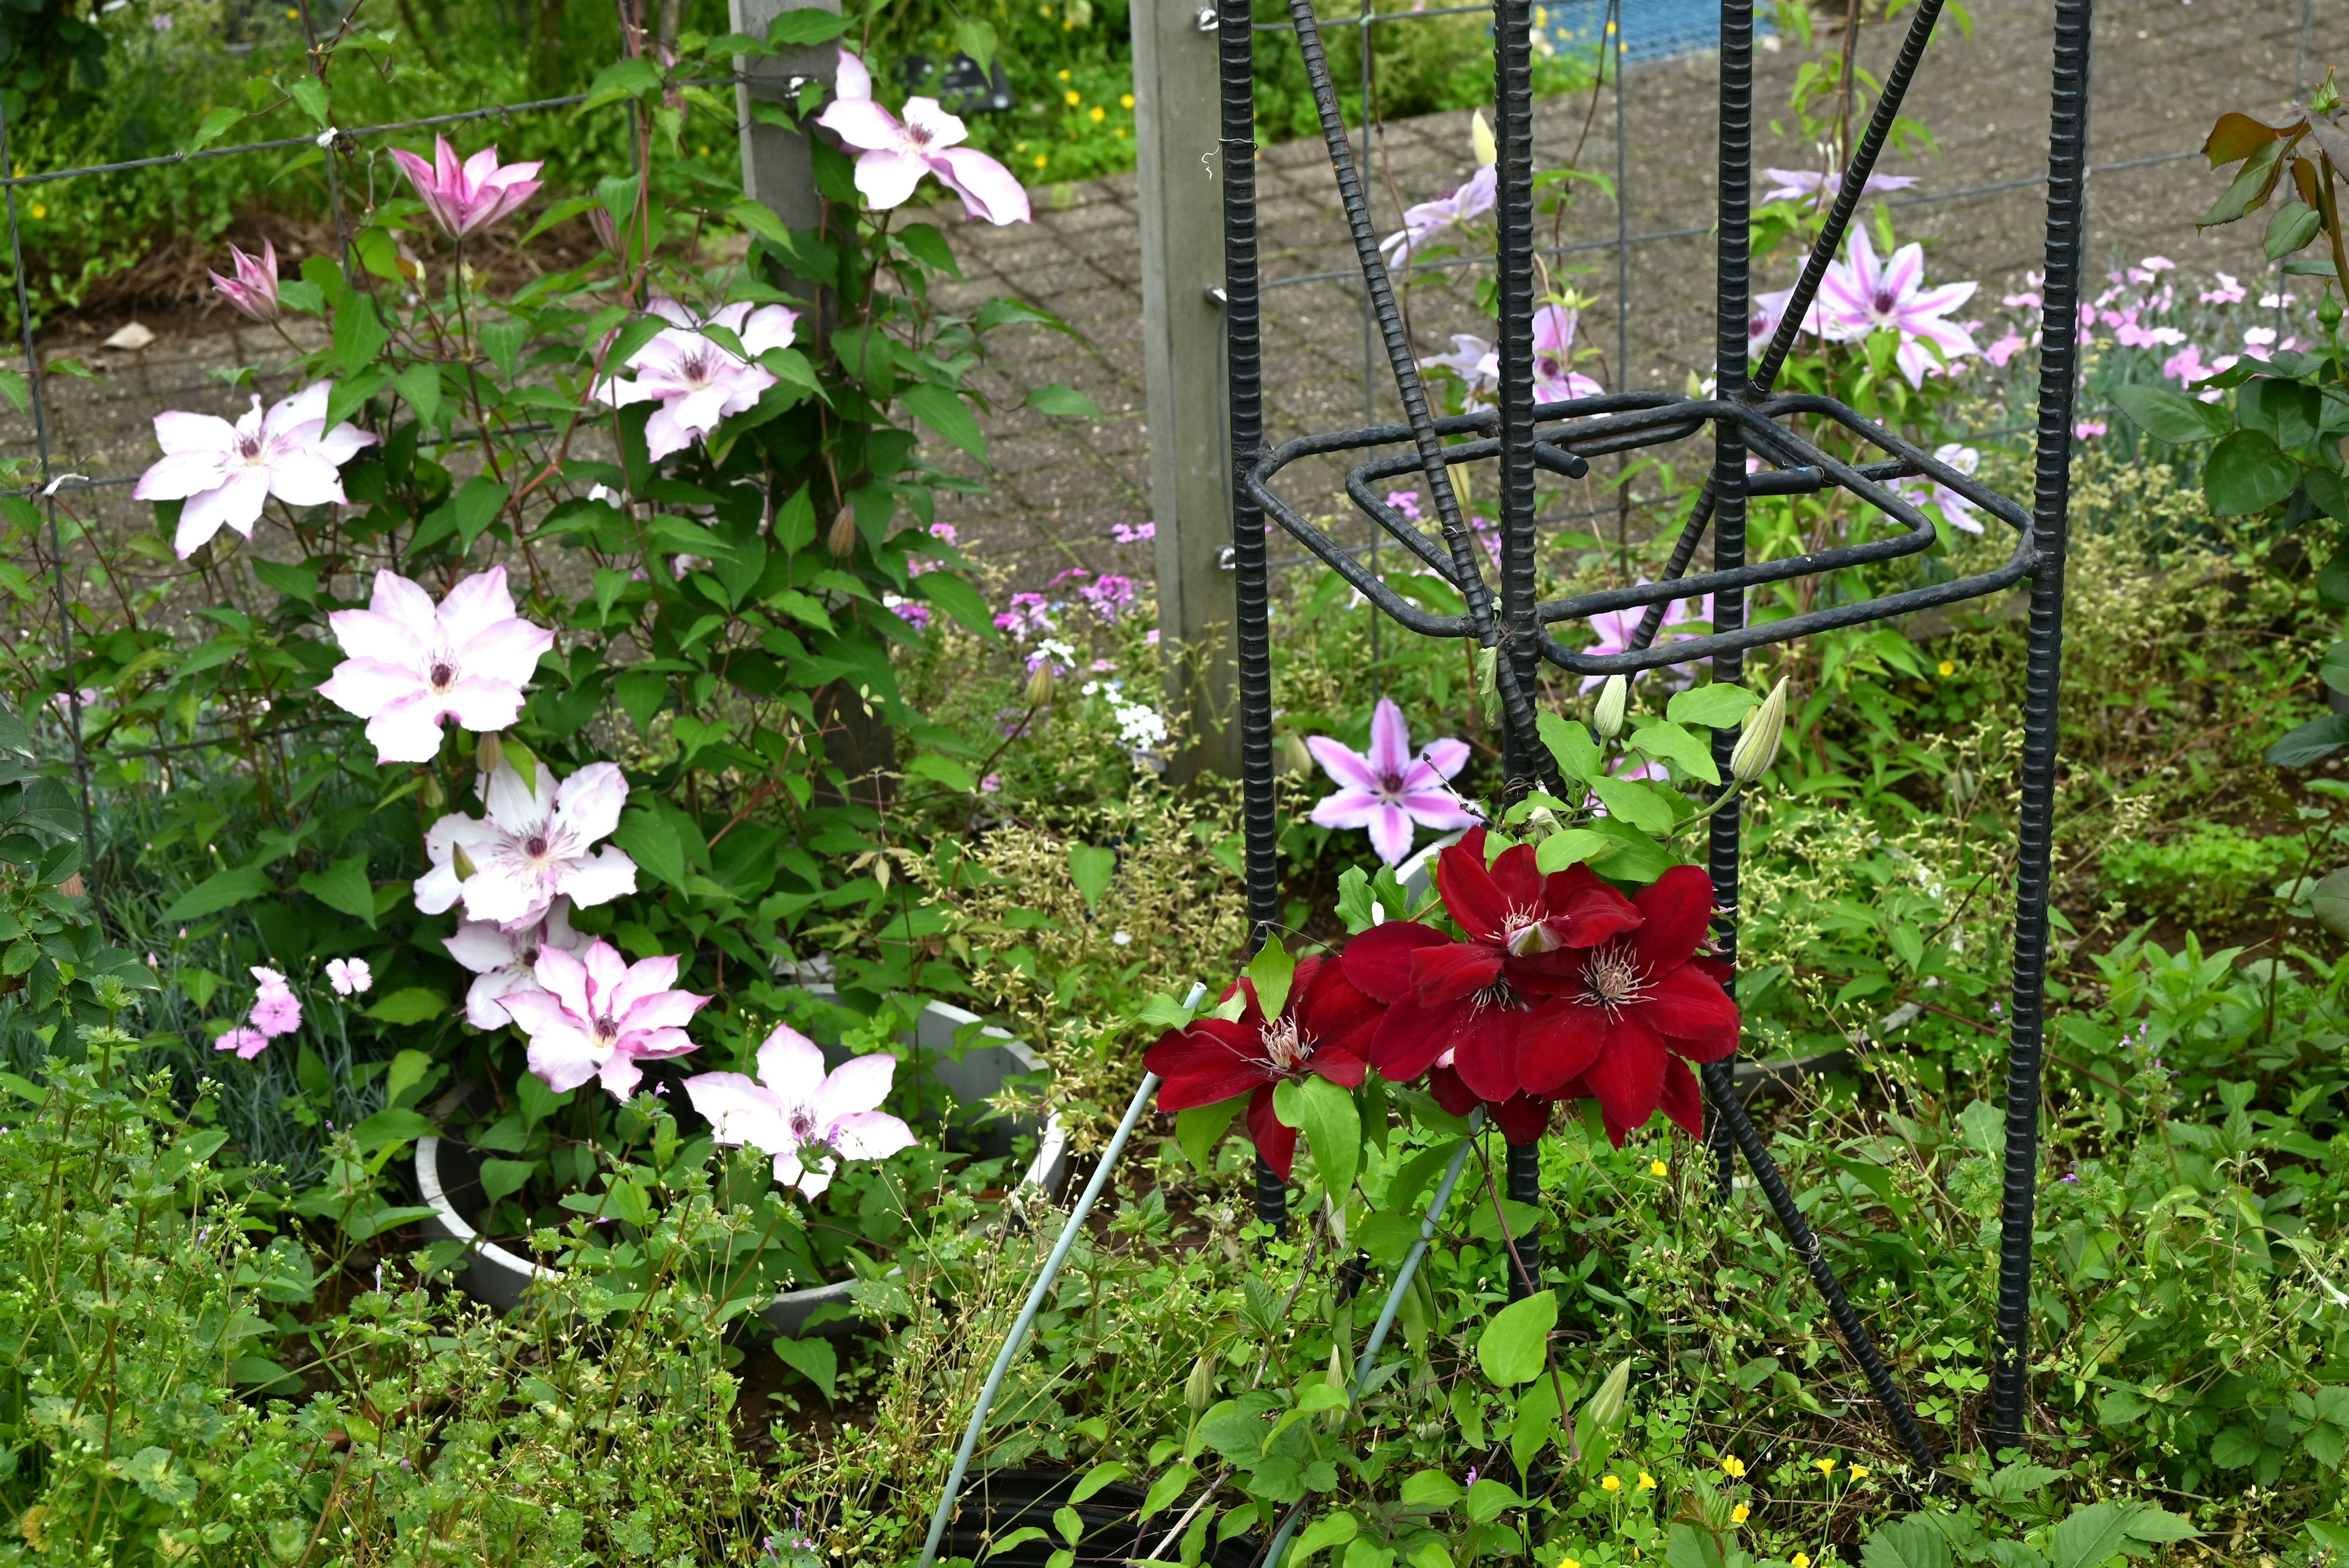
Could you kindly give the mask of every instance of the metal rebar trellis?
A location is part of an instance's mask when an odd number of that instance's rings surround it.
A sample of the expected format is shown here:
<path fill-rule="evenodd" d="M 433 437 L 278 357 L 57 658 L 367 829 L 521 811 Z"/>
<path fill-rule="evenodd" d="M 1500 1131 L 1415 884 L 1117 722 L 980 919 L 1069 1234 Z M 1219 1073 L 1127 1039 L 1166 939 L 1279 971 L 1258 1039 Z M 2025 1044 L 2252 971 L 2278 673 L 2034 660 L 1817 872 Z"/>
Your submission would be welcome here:
<path fill-rule="evenodd" d="M 1990 1439 L 1993 1449 L 2019 1448 L 2024 1437 L 2050 847 L 2078 286 L 2086 175 L 2086 90 L 2090 0 L 2056 0 L 2035 493 L 2027 510 L 1829 397 L 1773 390 L 1830 262 L 1838 252 L 1939 21 L 1941 0 L 1919 5 L 1771 343 L 1748 364 L 1754 3 L 1721 0 L 1716 389 L 1709 398 L 1629 390 L 1537 405 L 1532 348 L 1534 238 L 1530 0 L 1494 0 L 1499 245 L 1489 262 L 1497 271 L 1498 407 L 1445 419 L 1430 407 L 1378 239 L 1310 0 L 1290 0 L 1291 16 L 1356 254 L 1367 322 L 1382 348 L 1405 421 L 1265 444 L 1252 34 L 1248 0 L 1219 0 L 1227 359 L 1249 910 L 1259 933 L 1278 918 L 1272 732 L 1268 516 L 1406 630 L 1490 649 L 1502 711 L 1506 790 L 1513 796 L 1547 781 L 1550 767 L 1535 729 L 1536 675 L 1542 661 L 1576 675 L 1631 674 L 1710 656 L 1715 681 L 1741 682 L 1746 649 L 2028 586 L 2031 597 L 2006 1142 Z M 1663 580 L 1541 603 L 1536 594 L 1539 473 L 1580 476 L 1592 460 L 1699 438 L 1711 431 L 1710 472 L 1676 540 Z M 1936 543 L 1935 525 L 1894 484 L 1921 476 L 1961 496 L 2014 531 L 2013 552 L 1995 569 L 1754 625 L 1746 620 L 1746 590 L 1918 555 Z M 1734 1156 L 1742 1152 L 1910 1458 L 1929 1473 L 1940 1460 L 1742 1105 L 1725 1060 L 1704 1068 L 1711 1137 L 1725 1193 Z M 1282 470 L 1315 455 L 1349 459 L 1348 494 L 1413 572 L 1431 571 L 1460 592 L 1463 613 L 1437 614 L 1413 603 L 1279 493 Z M 1748 498 L 1845 490 L 1886 527 L 1842 545 L 1782 559 L 1747 560 Z M 1734 803 L 1713 815 L 1708 850 L 1721 953 L 1734 962 L 1741 834 Z M 1451 471 L 1489 461 L 1501 518 L 1498 584 L 1482 573 Z M 1607 655 L 1569 650 L 1547 628 L 1560 621 L 1637 607 L 1645 613 L 1630 649 Z M 1372 483 L 1408 474 L 1422 482 L 1442 531 L 1432 539 L 1374 493 Z M 1710 634 L 1654 647 L 1667 605 L 1712 594 Z M 1876 459 L 1848 462 L 1791 428 L 1797 417 L 1837 428 Z M 1259 1212 L 1280 1214 L 1279 1185 L 1259 1172 Z M 1642 237 L 1621 234 L 1581 247 L 1628 250 Z M 1689 575 L 1708 533 L 1713 569 Z M 1724 769 L 1730 735 L 1715 742 Z"/>

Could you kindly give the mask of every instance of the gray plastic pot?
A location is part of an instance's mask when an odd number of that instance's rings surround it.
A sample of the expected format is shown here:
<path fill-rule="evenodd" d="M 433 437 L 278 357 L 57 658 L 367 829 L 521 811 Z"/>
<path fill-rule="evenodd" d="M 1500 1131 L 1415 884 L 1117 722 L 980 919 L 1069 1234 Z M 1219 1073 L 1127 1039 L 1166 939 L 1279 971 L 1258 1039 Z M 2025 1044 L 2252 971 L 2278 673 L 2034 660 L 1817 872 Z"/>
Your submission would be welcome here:
<path fill-rule="evenodd" d="M 414 1158 L 419 1199 L 434 1211 L 422 1224 L 428 1234 L 465 1242 L 469 1250 L 457 1278 L 468 1294 L 504 1311 L 519 1306 L 534 1280 L 559 1278 L 559 1272 L 531 1262 L 483 1238 L 470 1219 L 479 1212 L 478 1157 L 471 1149 L 429 1135 L 419 1139 Z M 973 1046 L 957 1061 L 947 1056 L 958 1032 L 979 1021 L 975 1013 L 933 1001 L 905 1044 L 925 1062 L 933 1078 L 965 1106 L 980 1106 L 1014 1076 L 1042 1072 L 1043 1064 L 1028 1047 L 992 1025 L 980 1032 L 992 1044 Z M 1068 1170 L 1066 1134 L 1056 1114 L 1048 1116 L 1040 1132 L 1031 1123 L 998 1118 L 978 1124 L 976 1114 L 963 1118 L 963 1146 L 984 1158 L 1009 1156 L 1015 1137 L 1035 1132 L 1039 1144 L 1018 1188 L 1056 1196 Z M 854 1321 L 835 1315 L 810 1329 L 807 1321 L 821 1306 L 852 1306 L 852 1281 L 780 1293 L 761 1314 L 764 1322 L 779 1334 L 839 1335 L 852 1329 Z"/>

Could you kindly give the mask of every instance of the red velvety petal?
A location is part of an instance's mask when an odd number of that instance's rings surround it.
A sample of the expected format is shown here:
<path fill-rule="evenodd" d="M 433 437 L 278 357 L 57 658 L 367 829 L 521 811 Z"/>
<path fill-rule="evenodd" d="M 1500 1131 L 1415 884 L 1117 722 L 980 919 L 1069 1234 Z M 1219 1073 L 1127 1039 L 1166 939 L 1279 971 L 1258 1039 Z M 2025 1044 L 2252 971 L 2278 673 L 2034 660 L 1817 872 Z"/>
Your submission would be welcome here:
<path fill-rule="evenodd" d="M 1520 1145 L 1537 1141 L 1547 1130 L 1550 1119 L 1551 1103 L 1519 1094 L 1491 1107 L 1493 1119 L 1508 1143 Z"/>
<path fill-rule="evenodd" d="M 1430 1071 L 1429 1090 L 1442 1109 L 1455 1116 L 1466 1116 L 1480 1104 L 1479 1098 L 1464 1082 L 1455 1067 L 1440 1064 Z"/>
<path fill-rule="evenodd" d="M 1668 1057 L 1665 1067 L 1661 1102 L 1661 1108 L 1671 1120 L 1692 1137 L 1702 1139 L 1704 1135 L 1702 1094 L 1695 1077 L 1683 1063 Z"/>
<path fill-rule="evenodd" d="M 1640 1010 L 1642 1017 L 1664 1038 L 1671 1050 L 1693 1061 L 1713 1061 L 1732 1054 L 1739 1044 L 1740 1016 L 1735 1003 L 1714 980 L 1688 964 L 1654 977 L 1651 995 Z"/>
<path fill-rule="evenodd" d="M 1486 868 L 1484 829 L 1471 829 L 1460 841 L 1439 853 L 1436 882 L 1445 910 L 1470 936 L 1491 940 L 1500 937 L 1508 906 L 1506 897 Z"/>
<path fill-rule="evenodd" d="M 1526 1092 L 1557 1097 L 1563 1094 L 1567 1085 L 1579 1079 L 1600 1053 L 1608 1039 L 1607 1015 L 1599 1009 L 1563 1000 L 1546 1003 L 1533 1010 L 1519 1038 L 1516 1076 Z"/>
<path fill-rule="evenodd" d="M 1300 1031 L 1321 1049 L 1336 1049 L 1360 1058 L 1366 1054 L 1369 1042 L 1384 1012 L 1382 1005 L 1361 992 L 1347 975 L 1341 961 L 1324 961 L 1293 1008 Z"/>
<path fill-rule="evenodd" d="M 1394 1083 L 1410 1082 L 1427 1071 L 1437 1057 L 1454 1045 L 1454 1033 L 1473 1010 L 1465 1004 L 1456 1003 L 1428 1009 L 1409 999 L 1389 1007 L 1371 1042 L 1369 1060 L 1381 1076 Z"/>
<path fill-rule="evenodd" d="M 1452 939 L 1431 927 L 1413 921 L 1388 921 L 1352 937 L 1341 950 L 1340 966 L 1347 979 L 1360 991 L 1379 1002 L 1392 1003 L 1403 1000 L 1411 991 L 1412 952 L 1423 947 L 1450 945 Z"/>
<path fill-rule="evenodd" d="M 1638 892 L 1634 901 L 1644 920 L 1630 939 L 1632 952 L 1651 971 L 1684 964 L 1704 939 L 1713 910 L 1713 888 L 1706 871 L 1692 866 L 1678 866 L 1666 870 L 1656 882 Z"/>
<path fill-rule="evenodd" d="M 1543 892 L 1546 906 L 1553 917 L 1562 918 L 1567 924 L 1562 939 L 1568 949 L 1592 947 L 1641 925 L 1645 918 L 1636 905 L 1603 880 L 1586 865 L 1577 865 L 1546 878 Z"/>
<path fill-rule="evenodd" d="M 1459 1000 L 1486 987 L 1502 971 L 1504 953 L 1500 948 L 1470 942 L 1456 942 L 1439 947 L 1421 947 L 1412 954 L 1412 992 L 1424 1005 L 1436 1005 Z"/>
<path fill-rule="evenodd" d="M 1257 1152 L 1273 1171 L 1285 1181 L 1290 1176 L 1298 1138 L 1297 1131 L 1280 1123 L 1274 1112 L 1272 1085 L 1267 1084 L 1252 1096 L 1247 1111 L 1247 1128 Z"/>
<path fill-rule="evenodd" d="M 1266 1083 L 1265 1070 L 1253 1057 L 1261 1041 L 1256 1033 L 1223 1020 L 1205 1019 L 1164 1035 L 1145 1053 L 1144 1068 L 1164 1079 L 1158 1096 L 1159 1109 L 1170 1112 L 1219 1103 Z"/>
<path fill-rule="evenodd" d="M 1531 846 L 1520 844 L 1503 850 L 1487 869 L 1490 879 L 1506 907 L 1529 910 L 1540 907 L 1545 880 L 1537 867 L 1536 851 Z"/>
<path fill-rule="evenodd" d="M 1467 1086 L 1485 1101 L 1505 1101 L 1520 1091 L 1516 1065 L 1520 1025 L 1527 1014 L 1516 1009 L 1478 1008 L 1459 1034 L 1454 1063 Z"/>
<path fill-rule="evenodd" d="M 1342 1049 L 1323 1046 L 1317 1049 L 1306 1065 L 1308 1070 L 1342 1087 L 1350 1089 L 1359 1086 L 1368 1075 L 1368 1064 L 1360 1056 Z"/>
<path fill-rule="evenodd" d="M 1599 1102 L 1610 1125 L 1632 1130 L 1645 1126 L 1660 1105 L 1668 1054 L 1661 1040 L 1635 1011 L 1622 1015 L 1609 1031 L 1605 1044 L 1582 1077 Z"/>

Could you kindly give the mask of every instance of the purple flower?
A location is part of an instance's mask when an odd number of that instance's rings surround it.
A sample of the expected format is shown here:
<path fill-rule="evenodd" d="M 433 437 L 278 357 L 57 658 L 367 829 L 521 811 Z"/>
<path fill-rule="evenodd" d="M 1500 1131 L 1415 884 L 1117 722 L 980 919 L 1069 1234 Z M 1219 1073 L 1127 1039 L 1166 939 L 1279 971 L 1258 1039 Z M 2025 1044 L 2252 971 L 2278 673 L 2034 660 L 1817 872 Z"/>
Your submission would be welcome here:
<path fill-rule="evenodd" d="M 394 149 L 390 155 L 410 182 L 436 222 L 451 235 L 460 238 L 493 223 L 518 208 L 541 187 L 535 177 L 543 164 L 536 161 L 500 166 L 493 144 L 460 162 L 445 137 L 436 136 L 435 156 L 431 164 L 417 154 Z"/>
<path fill-rule="evenodd" d="M 1099 619 L 1105 624 L 1115 624 L 1123 611 L 1132 605 L 1135 597 L 1135 589 L 1131 577 L 1113 574 L 1103 574 L 1094 583 L 1079 588 L 1079 596 L 1089 604 Z"/>
<path fill-rule="evenodd" d="M 1807 198 L 1816 203 L 1826 192 L 1839 191 L 1845 174 L 1841 170 L 1832 173 L 1766 168 L 1761 172 L 1776 184 L 1756 200 L 1761 203 L 1785 201 L 1800 202 Z M 1874 194 L 1909 189 L 1919 183 L 1918 177 L 1870 173 L 1865 182 L 1863 194 Z"/>
<path fill-rule="evenodd" d="M 2223 271 L 2216 271 L 2215 275 L 2219 286 L 2213 290 L 2202 292 L 2199 296 L 2200 301 L 2207 304 L 2235 304 L 2242 302 L 2246 296 L 2246 288 L 2237 278 Z"/>
<path fill-rule="evenodd" d="M 1818 295 L 1826 335 L 1844 341 L 1861 339 L 1880 328 L 1899 332 L 1901 341 L 1895 359 L 1914 388 L 1928 375 L 1939 373 L 1944 360 L 1980 352 L 1966 327 L 1945 317 L 1971 296 L 1979 286 L 1971 281 L 1930 289 L 1924 286 L 1921 245 L 1914 242 L 1897 249 L 1888 261 L 1879 265 L 1864 225 L 1852 229 L 1847 260 L 1829 265 Z"/>
<path fill-rule="evenodd" d="M 2106 421 L 2098 421 L 2079 420 L 2075 422 L 2073 431 L 2075 440 L 2085 441 L 2100 437 L 2107 433 L 2108 426 Z"/>
<path fill-rule="evenodd" d="M 509 992 L 502 1005 L 529 1039 L 529 1069 L 558 1093 L 598 1078 L 614 1098 L 627 1099 L 641 1080 L 638 1060 L 672 1058 L 698 1049 L 682 1027 L 710 998 L 672 988 L 679 965 L 675 956 L 657 956 L 629 965 L 615 947 L 598 939 L 579 957 L 554 946 L 542 949 L 533 972 L 540 990 Z"/>
<path fill-rule="evenodd" d="M 215 1050 L 222 1052 L 233 1051 L 243 1060 L 251 1061 L 268 1046 L 269 1037 L 254 1028 L 238 1027 L 227 1031 L 215 1041 Z"/>
<path fill-rule="evenodd" d="M 1630 651 L 1632 638 L 1646 612 L 1644 607 L 1628 607 L 1620 610 L 1603 611 L 1588 618 L 1588 623 L 1600 641 L 1580 650 L 1590 655 L 1608 655 Z M 1673 626 L 1710 622 L 1713 606 L 1710 594 L 1703 598 L 1700 608 L 1684 599 L 1668 602 L 1655 640 L 1658 645 L 1694 634 L 1668 635 Z M 1607 677 L 1592 674 L 1584 678 L 1580 689 L 1587 691 L 1602 685 Z M 1668 680 L 1685 680 L 1690 676 L 1686 666 L 1671 666 Z M 1633 586 L 1645 586 L 1645 578 Z"/>
<path fill-rule="evenodd" d="M 822 1049 L 786 1024 L 772 1031 L 758 1051 L 758 1080 L 735 1073 L 704 1073 L 684 1082 L 694 1106 L 711 1123 L 711 1136 L 719 1144 L 752 1146 L 772 1156 L 774 1179 L 812 1199 L 826 1190 L 840 1158 L 878 1161 L 917 1142 L 904 1120 L 878 1110 L 889 1090 L 897 1059 L 886 1054 L 855 1056 L 826 1075 Z"/>
<path fill-rule="evenodd" d="M 1359 753 L 1329 736 L 1309 737 L 1307 747 L 1340 789 L 1316 805 L 1309 820 L 1333 829 L 1368 829 L 1374 852 L 1388 865 L 1399 864 L 1410 852 L 1416 825 L 1441 832 L 1475 826 L 1478 820 L 1446 783 L 1463 769 L 1471 753 L 1466 742 L 1450 738 L 1433 741 L 1420 753 L 1413 753 L 1403 716 L 1392 700 L 1381 699 L 1373 711 L 1370 755 Z"/>
<path fill-rule="evenodd" d="M 1113 541 L 1120 544 L 1134 544 L 1154 540 L 1155 534 L 1154 522 L 1146 522 L 1137 524 L 1113 524 L 1111 528 Z"/>
<path fill-rule="evenodd" d="M 917 631 L 926 631 L 931 622 L 932 612 L 929 606 L 923 602 L 905 600 L 895 595 L 886 595 L 884 598 L 884 606 Z"/>
<path fill-rule="evenodd" d="M 1391 491 L 1385 498 L 1387 504 L 1407 521 L 1416 524 L 1424 523 L 1425 517 L 1421 506 L 1419 492 L 1413 490 Z"/>
<path fill-rule="evenodd" d="M 1473 412 L 1485 406 L 1485 398 L 1499 385 L 1498 354 L 1488 341 L 1470 334 L 1454 334 L 1451 339 L 1454 348 L 1449 354 L 1429 356 L 1419 360 L 1421 369 L 1444 369 L 1452 372 L 1463 383 L 1465 410 Z"/>
<path fill-rule="evenodd" d="M 968 214 L 999 225 L 1031 220 L 1028 195 L 1016 178 L 1000 162 L 975 149 L 959 146 L 968 134 L 963 120 L 943 109 L 935 99 L 918 96 L 907 99 L 902 122 L 872 98 L 869 71 L 856 56 L 843 47 L 839 53 L 835 99 L 816 119 L 858 154 L 854 176 L 855 186 L 875 210 L 894 208 L 907 201 L 924 174 L 933 174 L 960 199 Z"/>
<path fill-rule="evenodd" d="M 1012 595 L 1007 610 L 994 617 L 994 624 L 1016 641 L 1026 641 L 1030 636 L 1043 636 L 1058 629 L 1051 615 L 1051 607 L 1042 594 L 1023 592 Z"/>
<path fill-rule="evenodd" d="M 1995 366 L 2003 369 L 2014 355 L 2028 346 L 2027 340 L 2018 334 L 2011 330 L 1983 350 L 1983 357 Z"/>
<path fill-rule="evenodd" d="M 257 394 L 249 411 L 233 424 L 218 417 L 169 410 L 153 417 L 156 438 L 165 455 L 144 472 L 133 491 L 133 499 L 183 501 L 174 540 L 175 553 L 183 560 L 226 526 L 249 539 L 269 495 L 296 507 L 347 502 L 336 470 L 378 437 L 341 422 L 328 431 L 324 420 L 333 384 L 320 381 L 273 405 L 264 415 Z"/>
<path fill-rule="evenodd" d="M 2207 380 L 2238 362 L 2238 356 L 2222 356 L 2206 364 L 2201 358 L 2199 347 L 2189 343 L 2163 362 L 2162 372 L 2166 379 L 2176 379 L 2191 390 L 2197 383 Z M 2216 403 L 2223 395 L 2218 388 L 2204 388 L 2194 394 L 2202 401 Z"/>
<path fill-rule="evenodd" d="M 233 277 L 210 273 L 215 289 L 233 308 L 254 321 L 265 324 L 275 319 L 279 313 L 278 290 L 278 265 L 272 242 L 264 238 L 264 251 L 258 259 L 231 244 Z"/>
<path fill-rule="evenodd" d="M 1404 228 L 1382 240 L 1381 249 L 1390 268 L 1406 265 L 1414 252 L 1446 229 L 1493 210 L 1496 191 L 1496 166 L 1488 162 L 1478 168 L 1469 180 L 1447 196 L 1409 207 L 1403 213 Z"/>

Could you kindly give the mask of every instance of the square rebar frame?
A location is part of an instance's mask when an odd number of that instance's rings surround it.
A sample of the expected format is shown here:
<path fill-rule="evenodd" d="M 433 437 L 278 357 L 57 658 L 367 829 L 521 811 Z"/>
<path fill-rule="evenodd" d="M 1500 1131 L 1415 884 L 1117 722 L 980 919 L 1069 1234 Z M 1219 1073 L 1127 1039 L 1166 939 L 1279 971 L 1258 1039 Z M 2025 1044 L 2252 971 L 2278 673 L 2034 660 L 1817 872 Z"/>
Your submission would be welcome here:
<path fill-rule="evenodd" d="M 1715 397 L 1624 392 L 1544 405 L 1535 400 L 1531 0 L 1495 0 L 1498 407 L 1444 419 L 1430 409 L 1356 168 L 1310 0 L 1288 2 L 1367 295 L 1407 421 L 1264 445 L 1252 26 L 1249 0 L 1217 0 L 1226 240 L 1226 315 L 1244 827 L 1252 940 L 1259 941 L 1279 918 L 1272 734 L 1268 516 L 1407 630 L 1496 649 L 1506 794 L 1519 796 L 1550 772 L 1536 727 L 1533 694 L 1539 660 L 1580 675 L 1630 673 L 1710 657 L 1715 681 L 1742 683 L 1744 649 L 2030 586 L 2004 1157 L 1989 1438 L 1993 1451 L 2023 1447 L 2028 1400 L 2029 1303 L 2044 1054 L 2044 1005 L 2079 278 L 2085 213 L 2091 0 L 2055 0 L 2043 326 L 2033 494 L 2026 510 L 1830 398 L 1771 392 L 1851 221 L 1940 17 L 1943 0 L 1921 0 L 1778 326 L 1758 365 L 1749 362 L 1754 0 L 1721 0 Z M 1537 593 L 1536 472 L 1580 476 L 1591 457 L 1689 439 L 1712 429 L 1713 464 L 1660 581 L 1543 603 Z M 1912 556 L 1934 545 L 1936 525 L 1887 482 L 1920 476 L 1946 487 L 2014 529 L 2014 550 L 1995 570 L 1754 626 L 1745 619 L 1747 588 Z M 1906 1450 L 1929 1477 L 1940 1460 L 1744 1110 L 1726 1059 L 1702 1068 L 1720 1189 L 1728 1194 L 1735 1154 L 1743 1153 Z M 1462 595 L 1463 614 L 1437 615 L 1411 603 L 1277 494 L 1272 481 L 1300 457 L 1359 452 L 1347 493 L 1381 531 Z M 1748 498 L 1815 492 L 1844 488 L 1899 531 L 1827 550 L 1759 563 L 1745 559 Z M 1501 514 L 1498 589 L 1486 581 L 1449 471 L 1454 463 L 1496 462 Z M 1711 816 L 1708 854 L 1721 957 L 1735 965 L 1741 816 L 1734 800 Z M 1627 650 L 1599 656 L 1568 649 L 1547 631 L 1556 622 L 1638 606 L 1645 612 Z M 1372 493 L 1371 483 L 1407 474 L 1423 479 L 1442 528 L 1432 540 Z M 1865 465 L 1840 461 L 1778 422 L 1797 414 L 1832 421 L 1884 456 Z M 1654 647 L 1667 603 L 1712 594 L 1712 633 Z M 1537 1197 L 1537 1166 L 1511 1149 L 1511 1196 Z M 1268 1219 L 1286 1209 L 1278 1181 L 1258 1169 L 1258 1208 Z M 1713 537 L 1713 570 L 1687 575 L 1706 533 Z M 1734 737 L 1716 732 L 1714 758 L 1725 770 Z"/>

